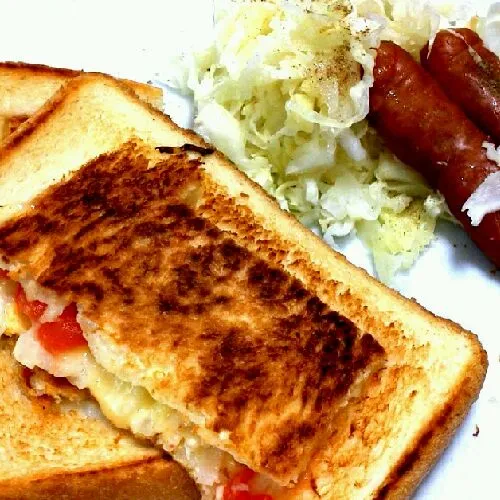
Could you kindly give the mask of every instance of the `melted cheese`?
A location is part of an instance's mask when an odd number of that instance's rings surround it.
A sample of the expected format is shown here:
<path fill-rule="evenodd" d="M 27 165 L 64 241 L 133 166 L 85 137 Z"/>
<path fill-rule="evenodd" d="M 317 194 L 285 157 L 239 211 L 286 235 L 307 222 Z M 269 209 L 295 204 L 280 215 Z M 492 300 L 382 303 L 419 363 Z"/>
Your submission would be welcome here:
<path fill-rule="evenodd" d="M 205 486 L 215 486 L 229 480 L 224 471 L 233 469 L 237 465 L 230 455 L 204 443 L 195 435 L 193 425 L 178 412 L 167 405 L 158 403 L 151 396 L 144 388 L 132 385 L 119 379 L 99 366 L 93 359 L 87 373 L 86 385 L 99 404 L 104 415 L 118 427 L 131 430 L 133 434 L 156 440 L 176 460 L 187 468 L 193 475 L 198 483 Z M 78 380 L 69 379 L 73 382 L 82 382 Z"/>
<path fill-rule="evenodd" d="M 159 444 L 191 473 L 199 485 L 208 487 L 206 497 L 214 497 L 216 485 L 224 484 L 238 465 L 229 454 L 206 444 L 197 437 L 194 431 L 194 426 L 177 411 L 154 400 L 144 388 L 123 381 L 108 372 L 97 363 L 88 349 L 69 353 L 61 356 L 53 356 L 42 348 L 32 329 L 20 335 L 14 350 L 14 356 L 21 363 L 30 368 L 37 366 L 58 377 L 67 377 L 76 387 L 88 389 L 98 402 L 102 412 L 115 426 L 132 431 L 135 435 L 151 439 Z"/>

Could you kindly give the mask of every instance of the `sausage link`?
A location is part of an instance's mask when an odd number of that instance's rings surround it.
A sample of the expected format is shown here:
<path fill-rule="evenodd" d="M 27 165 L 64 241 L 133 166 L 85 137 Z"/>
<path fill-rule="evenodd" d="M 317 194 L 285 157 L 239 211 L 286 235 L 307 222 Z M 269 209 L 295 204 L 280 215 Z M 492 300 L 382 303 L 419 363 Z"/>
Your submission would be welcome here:
<path fill-rule="evenodd" d="M 463 204 L 489 174 L 498 170 L 498 165 L 487 158 L 482 144 L 487 138 L 486 134 L 479 130 L 456 104 L 449 100 L 435 80 L 402 48 L 391 42 L 382 42 L 377 54 L 374 71 L 374 84 L 370 92 L 370 107 L 369 120 L 391 150 L 397 157 L 423 174 L 431 185 L 443 194 L 452 213 L 461 223 L 478 246 L 492 261 L 496 266 L 500 268 L 500 212 L 486 215 L 478 227 L 472 226 L 467 215 L 461 211 Z"/>
<path fill-rule="evenodd" d="M 437 33 L 429 52 L 429 43 L 423 48 L 420 55 L 421 63 L 440 85 L 449 98 L 461 107 L 472 121 L 487 134 L 491 136 L 494 142 L 500 143 L 500 59 L 485 47 L 480 37 L 472 30 L 465 28 L 450 30 L 443 30 Z"/>

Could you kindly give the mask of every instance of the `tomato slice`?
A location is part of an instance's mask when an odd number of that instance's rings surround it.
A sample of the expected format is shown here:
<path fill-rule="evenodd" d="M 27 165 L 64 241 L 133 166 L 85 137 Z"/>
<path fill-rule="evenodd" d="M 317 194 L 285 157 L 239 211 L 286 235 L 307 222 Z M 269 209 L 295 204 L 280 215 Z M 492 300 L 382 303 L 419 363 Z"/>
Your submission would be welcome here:
<path fill-rule="evenodd" d="M 244 467 L 233 476 L 229 482 L 229 483 L 224 486 L 223 500 L 273 500 L 271 495 L 260 493 L 251 493 L 249 482 L 255 477 L 256 473 L 247 467 Z"/>
<path fill-rule="evenodd" d="M 76 318 L 77 314 L 76 304 L 72 303 L 64 309 L 60 316 L 55 321 L 46 323 L 40 325 L 36 333 L 38 339 L 45 350 L 54 355 L 58 355 L 87 346 L 87 342 L 83 335 L 82 330 Z"/>
<path fill-rule="evenodd" d="M 17 312 L 26 315 L 30 320 L 35 321 L 39 319 L 44 313 L 48 305 L 38 300 L 29 301 L 27 298 L 23 288 L 19 283 L 16 289 L 15 297 L 15 301 Z"/>
<path fill-rule="evenodd" d="M 0 279 L 9 279 L 9 276 L 8 271 L 4 270 L 5 269 L 0 269 Z"/>

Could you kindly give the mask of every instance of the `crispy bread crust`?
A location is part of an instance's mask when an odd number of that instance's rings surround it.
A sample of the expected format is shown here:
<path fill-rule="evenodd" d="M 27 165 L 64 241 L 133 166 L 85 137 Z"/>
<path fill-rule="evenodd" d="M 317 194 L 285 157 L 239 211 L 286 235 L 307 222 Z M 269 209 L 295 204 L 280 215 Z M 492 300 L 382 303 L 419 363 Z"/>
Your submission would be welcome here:
<path fill-rule="evenodd" d="M 19 62 L 0 62 L 0 116 L 19 120 L 33 114 L 69 80 L 82 75 L 82 71 L 60 68 L 56 68 L 44 65 Z M 120 80 L 131 89 L 141 98 L 159 109 L 163 108 L 163 92 L 160 88 L 126 79 Z"/>
<path fill-rule="evenodd" d="M 0 62 L 0 68 L 3 74 L 17 74 L 21 77 L 29 77 L 35 75 L 42 75 L 54 78 L 73 78 L 80 75 L 81 71 L 63 68 L 56 68 L 41 64 L 34 64 L 21 62 L 8 61 L 4 62 Z"/>
<path fill-rule="evenodd" d="M 30 117 L 26 115 L 22 115 L 20 116 L 10 117 L 4 119 L 6 124 L 6 126 L 4 130 L 4 135 L 8 135 L 12 133 L 25 121 Z"/>
<path fill-rule="evenodd" d="M 58 402 L 63 401 L 80 402 L 85 401 L 91 398 L 90 394 L 85 390 L 81 390 L 69 383 L 68 379 L 55 377 L 37 367 L 33 369 L 24 368 L 23 373 L 27 388 L 33 397 L 47 396 Z"/>
<path fill-rule="evenodd" d="M 77 498 L 81 500 L 134 500 L 138 499 L 151 500 L 161 500 L 170 498 L 178 500 L 194 500 L 199 499 L 200 495 L 193 483 L 179 465 L 169 459 L 153 459 L 146 461 L 108 469 L 102 468 L 92 471 L 55 474 L 41 479 L 29 478 L 18 480 L 0 481 L 0 500 L 51 500 L 55 498 L 68 500 Z"/>
<path fill-rule="evenodd" d="M 322 270 L 308 279 L 318 287 L 319 294 L 338 306 L 338 310 L 364 331 L 372 332 L 391 358 L 393 364 L 381 371 L 368 396 L 351 406 L 352 422 L 318 455 L 301 487 L 313 495 L 319 493 L 325 498 L 375 498 L 379 493 L 392 498 L 403 498 L 411 493 L 431 467 L 436 458 L 442 451 L 467 410 L 477 397 L 485 376 L 487 364 L 486 356 L 475 336 L 454 323 L 434 316 L 416 303 L 403 298 L 396 292 L 388 289 L 361 270 L 349 265 L 343 256 L 336 254 L 288 214 L 286 223 L 280 218 L 280 225 L 286 226 L 300 262 L 301 254 L 317 263 Z M 43 136 L 46 128 L 48 135 L 53 124 L 44 126 L 52 109 L 57 117 L 63 113 L 68 100 L 85 93 L 85 87 L 94 84 L 84 77 L 74 81 L 46 106 L 44 111 L 21 128 L 11 142 L 11 153 L 15 154 L 15 144 L 27 141 L 36 132 Z M 272 230 L 280 231 L 273 218 L 278 206 L 240 172 L 220 172 L 215 168 L 213 174 L 230 186 L 233 194 L 241 193 L 247 197 L 246 205 L 264 215 L 263 224 Z M 155 130 L 159 121 L 172 127 L 170 120 L 148 107 Z M 182 131 L 182 141 L 204 145 L 203 141 L 190 131 Z M 442 392 L 431 391 L 428 387 L 434 380 L 439 386 L 444 375 L 449 378 Z M 135 104 L 135 100 L 128 90 L 115 83 L 118 92 Z M 456 363 L 441 367 L 443 356 L 458 357 Z M 226 161 L 221 154 L 216 154 L 213 163 Z M 309 273 L 298 265 L 297 275 Z M 137 131 L 123 133 L 124 141 Z M 453 410 L 442 413 L 447 404 Z M 5 165 L 0 161 L 0 176 Z M 101 81 L 102 85 L 108 85 L 109 79 Z"/>

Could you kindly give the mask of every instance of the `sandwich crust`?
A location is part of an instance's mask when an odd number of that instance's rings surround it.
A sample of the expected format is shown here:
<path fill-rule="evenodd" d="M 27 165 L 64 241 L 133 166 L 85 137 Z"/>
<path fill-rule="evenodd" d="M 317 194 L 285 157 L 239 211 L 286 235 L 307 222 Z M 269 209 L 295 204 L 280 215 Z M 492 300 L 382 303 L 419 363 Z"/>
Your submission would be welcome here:
<path fill-rule="evenodd" d="M 97 332 L 86 331 L 90 346 L 99 361 L 112 372 L 147 388 L 157 400 L 176 408 L 196 422 L 203 422 L 203 433 L 208 442 L 225 449 L 257 471 L 265 472 L 286 485 L 299 477 L 319 444 L 335 430 L 337 409 L 346 403 L 350 389 L 384 351 L 370 334 L 362 334 L 351 321 L 334 311 L 277 263 L 291 257 L 280 241 L 264 240 L 266 234 L 253 219 L 204 175 L 199 148 L 162 153 L 131 143 L 114 153 L 97 159 L 32 201 L 32 209 L 0 227 L 0 248 L 5 259 L 29 263 L 23 267 L 39 284 L 80 305 L 80 312 L 98 328 Z M 121 368 L 112 357 L 104 358 L 103 348 L 125 353 Z M 221 433 L 227 433 L 227 439 L 220 439 Z"/>
<path fill-rule="evenodd" d="M 38 479 L 28 478 L 20 480 L 10 480 L 4 484 L 0 480 L 0 500 L 52 500 L 56 498 L 62 500 L 70 500 L 74 499 L 83 500 L 128 500 L 162 500 L 166 499 L 185 500 L 197 500 L 201 497 L 193 483 L 179 465 L 171 460 L 158 458 L 111 468 L 69 473 L 61 473 Z"/>

